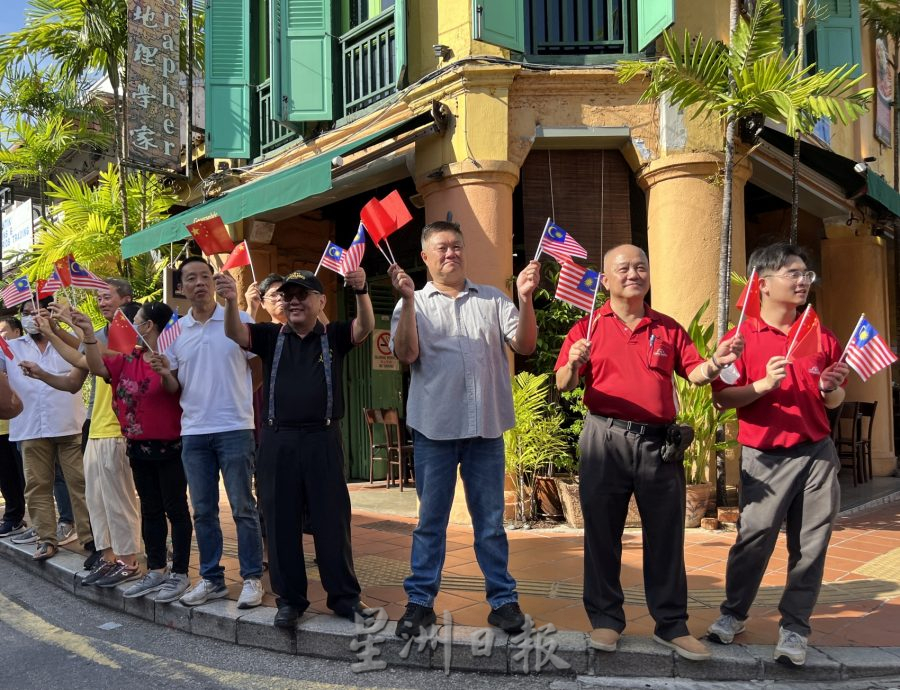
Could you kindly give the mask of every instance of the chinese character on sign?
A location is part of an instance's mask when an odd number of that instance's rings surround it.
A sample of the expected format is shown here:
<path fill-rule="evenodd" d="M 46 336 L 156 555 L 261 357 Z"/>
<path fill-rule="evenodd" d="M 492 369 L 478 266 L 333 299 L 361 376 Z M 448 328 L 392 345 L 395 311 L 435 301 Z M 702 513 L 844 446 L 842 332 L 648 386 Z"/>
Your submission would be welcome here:
<path fill-rule="evenodd" d="M 381 649 L 375 646 L 385 641 L 385 637 L 379 634 L 385 627 L 388 621 L 388 616 L 383 607 L 376 609 L 375 616 L 365 620 L 357 616 L 355 624 L 356 634 L 363 638 L 351 640 L 350 649 L 356 653 L 359 662 L 351 664 L 351 670 L 356 673 L 386 669 L 387 665 L 386 661 L 374 659 L 381 654 Z"/>
<path fill-rule="evenodd" d="M 155 57 L 159 51 L 159 48 L 147 46 L 142 43 L 137 43 L 133 56 L 133 60 L 138 63 L 149 66 L 156 66 Z"/>
<path fill-rule="evenodd" d="M 523 631 L 510 639 L 511 646 L 517 650 L 511 657 L 513 661 L 521 662 L 523 672 L 527 673 L 531 670 L 538 672 L 549 663 L 558 669 L 570 669 L 570 664 L 555 654 L 560 642 L 550 636 L 556 633 L 555 625 L 548 623 L 535 630 L 532 618 L 526 613 Z M 529 665 L 529 659 L 533 651 L 534 657 L 533 667 Z"/>
<path fill-rule="evenodd" d="M 400 652 L 400 657 L 404 659 L 408 658 L 411 651 L 412 644 L 416 642 L 418 654 L 422 652 L 429 646 L 434 651 L 440 643 L 444 648 L 444 673 L 449 676 L 452 657 L 452 618 L 450 612 L 445 610 L 443 614 L 443 623 L 442 627 L 446 632 L 445 636 L 440 636 L 441 628 L 434 624 L 430 626 L 428 630 L 421 628 L 419 634 L 409 639 Z"/>
<path fill-rule="evenodd" d="M 139 83 L 137 87 L 136 91 L 131 93 L 131 98 L 143 108 L 146 109 L 149 105 L 150 100 L 156 100 L 156 96 L 152 95 L 150 88 L 146 83 Z"/>
<path fill-rule="evenodd" d="M 159 148 L 152 138 L 157 134 L 153 130 L 149 129 L 145 124 L 138 129 L 130 130 L 133 145 L 136 147 L 146 151 L 150 148 Z"/>
<path fill-rule="evenodd" d="M 142 22 L 145 27 L 150 28 L 159 28 L 155 21 L 156 14 L 151 8 L 143 9 L 140 4 L 136 4 L 133 20 Z"/>
<path fill-rule="evenodd" d="M 471 637 L 471 652 L 473 657 L 483 656 L 490 657 L 492 652 L 493 645 L 495 641 L 495 635 L 492 630 L 485 628 L 476 630 Z"/>

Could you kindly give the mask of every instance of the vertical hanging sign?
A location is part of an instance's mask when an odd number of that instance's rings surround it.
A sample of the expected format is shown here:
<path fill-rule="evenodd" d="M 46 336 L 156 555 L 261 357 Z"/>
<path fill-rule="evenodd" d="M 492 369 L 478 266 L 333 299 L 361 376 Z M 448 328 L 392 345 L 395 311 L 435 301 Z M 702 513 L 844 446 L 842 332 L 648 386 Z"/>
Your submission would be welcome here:
<path fill-rule="evenodd" d="M 127 90 L 125 98 L 128 136 L 127 157 L 128 161 L 160 169 L 175 169 L 181 166 L 181 112 L 185 98 L 185 79 L 179 67 L 182 0 L 128 0 L 128 19 Z"/>

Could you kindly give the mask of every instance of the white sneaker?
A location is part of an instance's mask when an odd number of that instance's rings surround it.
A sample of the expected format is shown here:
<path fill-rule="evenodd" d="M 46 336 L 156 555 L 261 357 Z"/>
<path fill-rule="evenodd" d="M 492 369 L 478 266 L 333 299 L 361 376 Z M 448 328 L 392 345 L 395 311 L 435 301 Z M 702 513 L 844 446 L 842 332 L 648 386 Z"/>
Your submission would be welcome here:
<path fill-rule="evenodd" d="M 723 614 L 707 629 L 707 635 L 710 640 L 724 645 L 731 644 L 735 636 L 745 631 L 745 624 L 733 616 L 728 614 Z"/>
<path fill-rule="evenodd" d="M 246 609 L 256 607 L 262 603 L 263 589 L 259 578 L 249 578 L 244 581 L 242 590 L 238 600 L 237 608 L 242 609 Z"/>
<path fill-rule="evenodd" d="M 228 591 L 224 583 L 219 585 L 207 579 L 201 579 L 197 584 L 180 598 L 180 602 L 186 606 L 196 606 L 206 603 L 208 600 L 222 598 L 228 595 Z"/>
<path fill-rule="evenodd" d="M 803 666 L 805 663 L 808 643 L 807 638 L 795 632 L 779 627 L 779 640 L 774 651 L 774 659 L 780 663 L 791 666 Z"/>

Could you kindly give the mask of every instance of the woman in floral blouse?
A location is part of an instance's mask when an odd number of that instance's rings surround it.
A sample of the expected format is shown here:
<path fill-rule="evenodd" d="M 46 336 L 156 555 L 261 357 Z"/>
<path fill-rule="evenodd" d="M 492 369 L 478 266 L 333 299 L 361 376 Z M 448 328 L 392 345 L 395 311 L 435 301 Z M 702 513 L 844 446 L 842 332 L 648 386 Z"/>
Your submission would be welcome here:
<path fill-rule="evenodd" d="M 147 558 L 148 574 L 123 593 L 129 599 L 157 591 L 156 601 L 165 603 L 177 600 L 189 585 L 188 568 L 192 535 L 192 525 L 186 497 L 187 485 L 181 459 L 180 388 L 176 377 L 171 374 L 166 356 L 157 352 L 157 340 L 174 312 L 162 302 L 146 302 L 142 306 L 132 322 L 141 339 L 131 354 L 121 354 L 111 350 L 102 355 L 96 347 L 85 347 L 91 372 L 109 381 L 113 390 L 113 404 L 127 443 L 127 452 L 141 506 L 142 532 Z M 167 517 L 172 527 L 172 571 L 167 574 Z"/>

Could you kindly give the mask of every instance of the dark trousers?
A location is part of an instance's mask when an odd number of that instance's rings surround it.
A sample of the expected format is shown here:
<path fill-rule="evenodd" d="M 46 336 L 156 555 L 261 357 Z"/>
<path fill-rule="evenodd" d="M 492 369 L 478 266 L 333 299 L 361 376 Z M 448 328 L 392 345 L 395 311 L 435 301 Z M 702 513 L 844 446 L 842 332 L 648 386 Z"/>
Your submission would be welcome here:
<path fill-rule="evenodd" d="M 687 585 L 684 558 L 685 477 L 681 463 L 666 463 L 661 460 L 662 440 L 639 435 L 614 427 L 592 415 L 588 415 L 580 440 L 580 497 L 585 524 L 584 573 L 584 605 L 593 628 L 607 628 L 622 632 L 627 624 L 623 609 L 624 597 L 620 580 L 623 531 L 630 497 L 634 494 L 642 520 L 644 589 L 649 610 L 656 623 L 655 633 L 665 641 L 689 634 L 687 626 Z"/>
<path fill-rule="evenodd" d="M 279 605 L 290 604 L 303 611 L 308 607 L 306 570 L 302 542 L 303 525 L 307 511 L 317 526 L 313 536 L 321 582 L 328 595 L 327 606 L 341 615 L 360 600 L 360 588 L 354 569 L 351 547 L 350 514 L 350 500 L 343 473 L 343 457 L 339 426 L 332 425 L 327 428 L 308 430 L 263 428 L 259 452 L 258 473 L 260 499 L 267 527 L 270 580 Z"/>
<path fill-rule="evenodd" d="M 5 504 L 3 519 L 16 525 L 20 524 L 24 518 L 25 512 L 25 483 L 22 458 L 15 443 L 9 441 L 9 435 L 0 435 L 0 493 L 3 497 Z"/>
<path fill-rule="evenodd" d="M 828 437 L 819 442 L 802 444 L 789 449 L 762 451 L 745 446 L 742 451 L 740 510 L 737 539 L 729 554 L 726 572 L 726 599 L 720 610 L 741 620 L 746 619 L 777 541 L 780 525 L 785 521 L 789 559 L 786 585 L 779 606 L 782 627 L 808 637 L 811 631 L 810 620 L 822 583 L 826 554 L 840 502 L 840 489 L 837 476 L 840 465 L 833 441 Z"/>
<path fill-rule="evenodd" d="M 167 559 L 168 522 L 171 522 L 173 557 L 172 572 L 187 575 L 193 529 L 187 502 L 187 483 L 180 455 L 176 453 L 164 458 L 142 457 L 129 457 L 135 485 L 140 501 L 142 536 L 147 557 L 148 569 L 155 570 L 165 568 Z"/>

